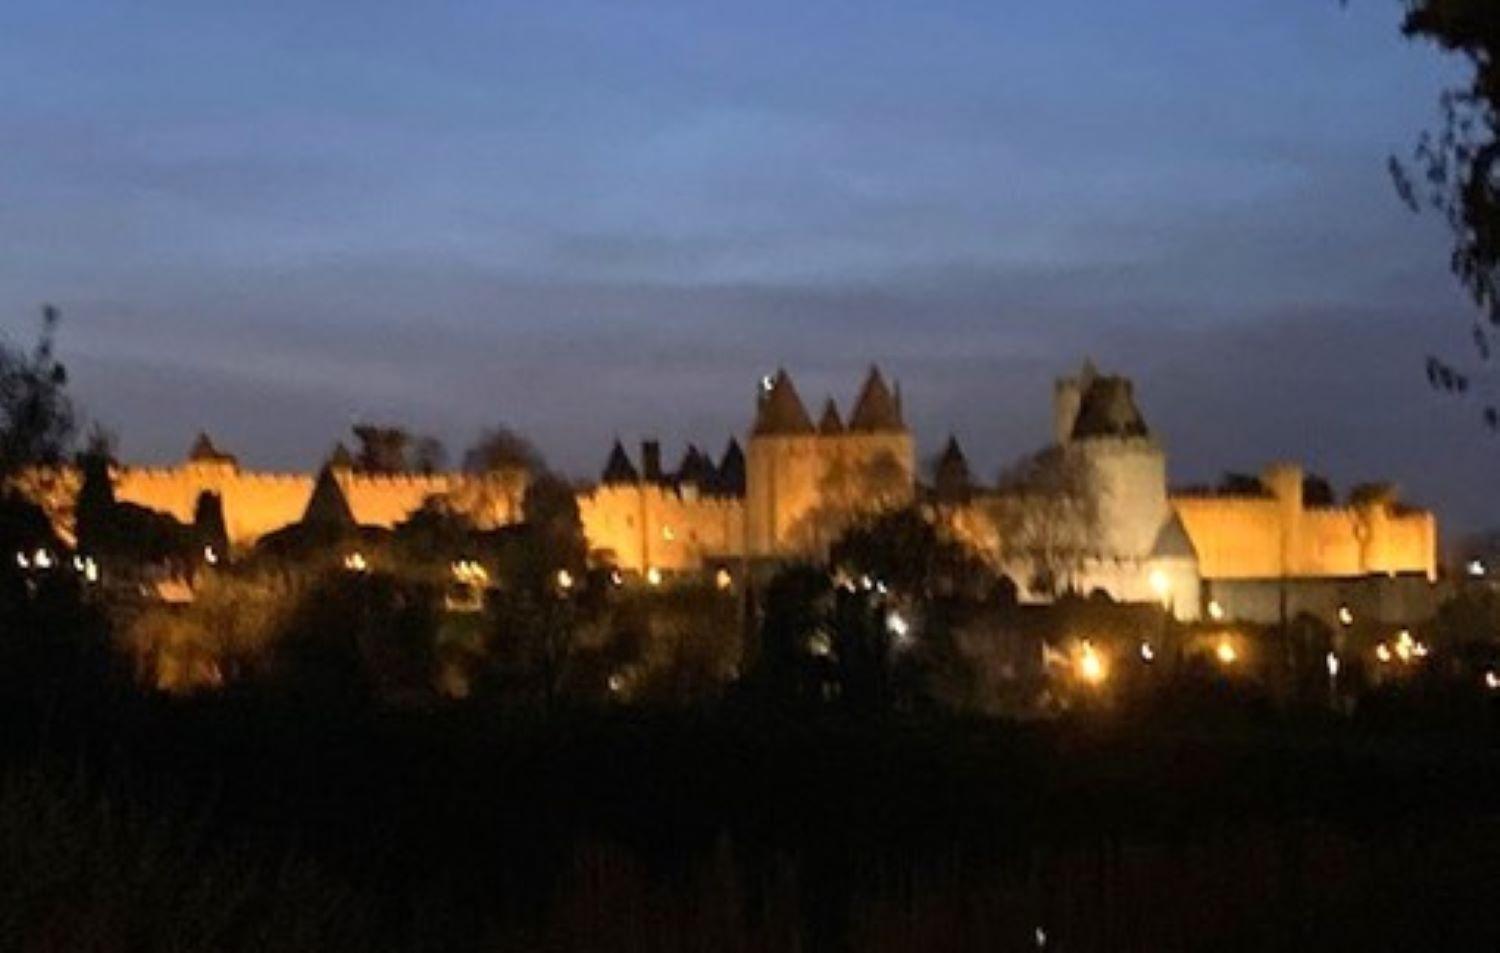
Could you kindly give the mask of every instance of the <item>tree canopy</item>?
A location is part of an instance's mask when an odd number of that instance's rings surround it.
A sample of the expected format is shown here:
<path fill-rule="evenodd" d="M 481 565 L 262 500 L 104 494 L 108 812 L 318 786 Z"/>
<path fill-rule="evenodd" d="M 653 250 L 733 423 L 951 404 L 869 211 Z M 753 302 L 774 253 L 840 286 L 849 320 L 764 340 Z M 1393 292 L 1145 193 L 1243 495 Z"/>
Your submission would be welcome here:
<path fill-rule="evenodd" d="M 1415 210 L 1427 206 L 1443 215 L 1453 234 L 1452 270 L 1481 311 L 1472 330 L 1474 350 L 1483 365 L 1492 362 L 1492 331 L 1500 322 L 1500 5 L 1491 0 L 1403 0 L 1407 12 L 1401 28 L 1407 37 L 1432 42 L 1445 51 L 1463 58 L 1473 70 L 1467 83 L 1445 91 L 1441 99 L 1441 126 L 1420 136 L 1410 166 L 1393 158 L 1390 166 L 1400 195 Z M 1470 375 L 1449 361 L 1431 355 L 1426 363 L 1429 381 L 1435 388 L 1459 395 L 1470 393 Z M 1484 420 L 1492 430 L 1500 430 L 1500 410 L 1491 401 L 1482 408 Z"/>

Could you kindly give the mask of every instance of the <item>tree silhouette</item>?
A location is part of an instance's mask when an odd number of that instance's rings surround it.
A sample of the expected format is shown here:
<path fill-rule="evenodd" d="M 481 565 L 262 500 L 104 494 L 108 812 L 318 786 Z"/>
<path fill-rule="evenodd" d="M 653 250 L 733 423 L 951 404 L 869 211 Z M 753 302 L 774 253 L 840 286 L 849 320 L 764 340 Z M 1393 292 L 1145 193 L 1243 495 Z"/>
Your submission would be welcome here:
<path fill-rule="evenodd" d="M 1452 270 L 1481 311 L 1470 331 L 1478 366 L 1492 365 L 1494 327 L 1500 324 L 1500 5 L 1491 0 L 1403 0 L 1407 12 L 1401 29 L 1407 37 L 1429 41 L 1466 61 L 1473 71 L 1468 84 L 1446 90 L 1440 99 L 1441 126 L 1420 136 L 1409 165 L 1392 157 L 1390 168 L 1399 194 L 1414 211 L 1427 206 L 1443 216 L 1453 235 Z M 1427 378 L 1433 388 L 1461 397 L 1476 394 L 1473 371 L 1432 354 L 1426 361 Z M 1481 399 L 1481 418 L 1492 431 L 1500 431 L 1500 410 L 1492 398 Z"/>

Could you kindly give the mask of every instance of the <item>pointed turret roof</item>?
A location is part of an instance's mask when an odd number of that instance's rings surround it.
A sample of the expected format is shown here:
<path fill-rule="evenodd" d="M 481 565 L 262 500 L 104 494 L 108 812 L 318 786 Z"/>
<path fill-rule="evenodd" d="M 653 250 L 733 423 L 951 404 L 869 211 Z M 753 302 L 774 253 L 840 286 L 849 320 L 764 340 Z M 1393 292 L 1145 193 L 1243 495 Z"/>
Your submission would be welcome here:
<path fill-rule="evenodd" d="M 1174 511 L 1159 531 L 1151 552 L 1151 557 L 1158 559 L 1198 559 L 1198 554 L 1189 534 L 1179 515 Z"/>
<path fill-rule="evenodd" d="M 972 475 L 967 459 L 955 436 L 950 434 L 948 441 L 938 458 L 935 468 L 934 479 L 934 489 L 938 500 L 946 502 L 960 502 L 967 499 L 972 490 Z"/>
<path fill-rule="evenodd" d="M 845 427 L 837 407 L 836 401 L 830 396 L 826 401 L 817 428 L 820 435 L 837 435 L 845 432 Z"/>
<path fill-rule="evenodd" d="M 1073 439 L 1096 437 L 1145 437 L 1150 433 L 1134 399 L 1133 386 L 1129 379 L 1117 376 L 1098 376 L 1089 381 L 1083 393 L 1073 427 Z"/>
<path fill-rule="evenodd" d="M 620 440 L 616 438 L 602 473 L 601 482 L 606 485 L 634 484 L 639 482 L 639 473 Z"/>
<path fill-rule="evenodd" d="M 326 464 L 329 468 L 336 469 L 350 470 L 354 469 L 355 463 L 353 455 L 343 442 L 338 441 L 331 452 Z"/>
<path fill-rule="evenodd" d="M 204 432 L 199 432 L 189 449 L 188 456 L 189 461 L 199 463 L 235 463 L 235 457 L 219 450 L 208 435 Z"/>
<path fill-rule="evenodd" d="M 852 432 L 879 432 L 904 431 L 905 427 L 899 402 L 887 385 L 879 369 L 872 364 L 849 420 L 848 429 Z"/>
<path fill-rule="evenodd" d="M 319 472 L 301 521 L 305 526 L 352 528 L 357 525 L 348 501 L 330 466 L 325 465 Z"/>
<path fill-rule="evenodd" d="M 718 492 L 733 496 L 744 496 L 746 483 L 746 467 L 744 454 L 737 439 L 731 438 L 720 460 L 718 467 Z"/>
<path fill-rule="evenodd" d="M 712 461 L 693 444 L 689 444 L 676 473 L 676 481 L 680 484 L 691 484 L 701 488 L 712 489 L 717 476 Z"/>
<path fill-rule="evenodd" d="M 757 407 L 757 412 L 753 433 L 759 436 L 805 435 L 814 433 L 814 427 L 788 373 L 780 368 L 775 375 L 767 379 L 763 384 Z"/>

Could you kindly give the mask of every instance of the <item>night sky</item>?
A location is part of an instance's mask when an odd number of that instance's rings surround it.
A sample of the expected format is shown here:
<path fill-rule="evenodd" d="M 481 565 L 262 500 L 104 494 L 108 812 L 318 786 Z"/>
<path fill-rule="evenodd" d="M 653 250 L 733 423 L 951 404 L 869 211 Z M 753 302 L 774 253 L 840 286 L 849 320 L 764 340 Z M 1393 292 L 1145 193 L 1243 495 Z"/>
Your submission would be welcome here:
<path fill-rule="evenodd" d="M 1476 411 L 1429 392 L 1421 365 L 1429 350 L 1464 356 L 1471 310 L 1447 273 L 1447 239 L 1433 216 L 1415 217 L 1398 202 L 1384 166 L 1437 120 L 1436 93 L 1454 75 L 1436 52 L 1401 40 L 1396 0 L 1047 2 L 602 2 L 141 4 L 11 0 L 0 6 L 0 326 L 24 340 L 43 300 L 64 308 L 63 350 L 86 411 L 118 432 L 129 460 L 174 461 L 201 428 L 252 466 L 311 469 L 355 418 L 408 423 L 462 448 L 482 426 L 505 422 L 531 435 L 558 466 L 581 477 L 598 470 L 612 437 L 661 436 L 673 458 L 688 438 L 715 450 L 746 426 L 758 376 L 785 363 L 810 405 L 832 392 L 847 404 L 871 360 L 899 378 L 924 453 L 956 430 L 982 476 L 1047 439 L 1051 379 L 1085 359 L 1134 376 L 1148 419 L 1167 444 L 1178 484 L 1284 457 L 1302 458 L 1340 483 L 1386 475 L 1459 529 L 1488 525 L 1500 440 L 1485 436 Z"/>

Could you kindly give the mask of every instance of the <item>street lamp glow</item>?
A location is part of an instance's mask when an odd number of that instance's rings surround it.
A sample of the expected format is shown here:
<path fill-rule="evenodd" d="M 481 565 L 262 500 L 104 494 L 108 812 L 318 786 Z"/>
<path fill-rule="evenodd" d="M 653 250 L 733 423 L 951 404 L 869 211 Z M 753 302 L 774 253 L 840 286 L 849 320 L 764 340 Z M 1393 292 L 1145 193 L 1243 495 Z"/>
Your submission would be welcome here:
<path fill-rule="evenodd" d="M 1341 605 L 1337 611 L 1338 621 L 1344 626 L 1349 626 L 1353 624 L 1354 618 L 1352 611 L 1347 605 Z"/>
<path fill-rule="evenodd" d="M 655 587 L 660 586 L 663 580 L 663 576 L 661 570 L 654 566 L 647 569 L 646 580 L 649 585 Z"/>
<path fill-rule="evenodd" d="M 1325 664 L 1330 679 L 1335 679 L 1339 674 L 1341 663 L 1336 653 L 1329 651 L 1325 657 Z"/>
<path fill-rule="evenodd" d="M 1498 674 L 1492 669 L 1485 671 L 1484 678 L 1484 682 L 1487 688 L 1491 691 L 1500 691 L 1500 674 Z"/>
<path fill-rule="evenodd" d="M 1170 595 L 1170 581 L 1165 572 L 1158 568 L 1152 570 L 1149 576 L 1149 583 L 1159 600 L 1165 603 Z"/>
<path fill-rule="evenodd" d="M 1216 648 L 1215 653 L 1217 658 L 1220 663 L 1226 666 L 1232 665 L 1238 661 L 1238 653 L 1231 641 L 1226 638 L 1220 640 Z"/>
<path fill-rule="evenodd" d="M 720 591 L 729 589 L 733 583 L 733 577 L 729 570 L 721 568 L 715 573 L 715 585 Z"/>
<path fill-rule="evenodd" d="M 1142 641 L 1140 645 L 1139 652 L 1141 660 L 1148 665 L 1155 661 L 1156 654 L 1154 649 L 1149 641 Z"/>
<path fill-rule="evenodd" d="M 1392 654 L 1390 648 L 1383 642 L 1376 644 L 1375 653 L 1378 661 L 1382 663 L 1389 663 L 1392 658 Z"/>
<path fill-rule="evenodd" d="M 1096 685 L 1103 682 L 1107 675 L 1107 669 L 1103 659 L 1094 647 L 1090 640 L 1084 639 L 1081 645 L 1077 665 L 1077 673 L 1080 678 L 1087 683 Z"/>
<path fill-rule="evenodd" d="M 203 555 L 205 563 L 210 566 L 214 566 L 218 564 L 219 558 L 213 546 L 209 545 L 204 547 Z"/>
<path fill-rule="evenodd" d="M 368 568 L 368 562 L 361 552 L 355 551 L 345 556 L 343 563 L 345 569 L 352 572 L 365 572 Z"/>
<path fill-rule="evenodd" d="M 559 590 L 566 592 L 571 590 L 575 581 L 573 575 L 568 569 L 564 568 L 558 570 L 556 574 L 556 579 Z"/>
<path fill-rule="evenodd" d="M 1224 618 L 1225 612 L 1221 604 L 1215 600 L 1209 600 L 1207 607 L 1207 612 L 1210 618 L 1215 621 L 1220 621 Z"/>
<path fill-rule="evenodd" d="M 1467 565 L 1467 571 L 1469 576 L 1475 578 L 1483 578 L 1487 572 L 1486 564 L 1481 560 L 1476 558 L 1469 561 Z"/>

